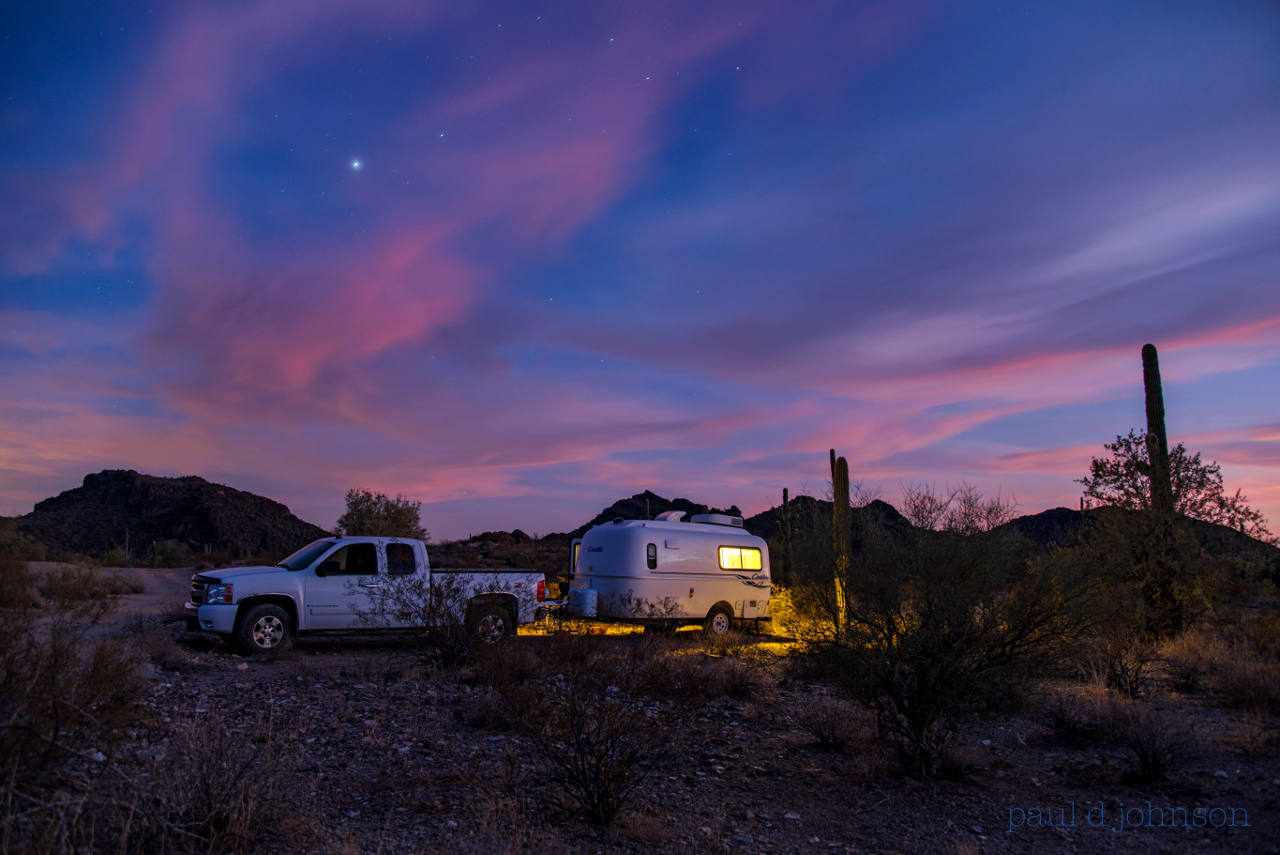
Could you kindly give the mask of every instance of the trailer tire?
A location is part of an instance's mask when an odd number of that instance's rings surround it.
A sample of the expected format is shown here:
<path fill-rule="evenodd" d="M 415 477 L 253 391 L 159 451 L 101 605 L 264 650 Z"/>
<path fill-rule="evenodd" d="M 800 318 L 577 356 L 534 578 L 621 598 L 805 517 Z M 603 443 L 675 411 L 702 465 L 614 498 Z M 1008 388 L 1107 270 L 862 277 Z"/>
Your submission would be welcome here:
<path fill-rule="evenodd" d="M 272 604 L 262 604 L 250 608 L 239 618 L 234 635 L 236 643 L 244 653 L 252 655 L 278 652 L 288 647 L 292 640 L 293 628 L 291 616 L 282 608 Z"/>
<path fill-rule="evenodd" d="M 721 638 L 727 635 L 733 627 L 733 615 L 731 610 L 723 605 L 716 605 L 708 614 L 703 624 L 704 634 L 710 637 Z"/>
<path fill-rule="evenodd" d="M 468 630 L 474 639 L 481 644 L 495 644 L 514 634 L 514 622 L 508 610 L 495 604 L 483 604 L 473 608 L 468 616 L 467 625 Z"/>

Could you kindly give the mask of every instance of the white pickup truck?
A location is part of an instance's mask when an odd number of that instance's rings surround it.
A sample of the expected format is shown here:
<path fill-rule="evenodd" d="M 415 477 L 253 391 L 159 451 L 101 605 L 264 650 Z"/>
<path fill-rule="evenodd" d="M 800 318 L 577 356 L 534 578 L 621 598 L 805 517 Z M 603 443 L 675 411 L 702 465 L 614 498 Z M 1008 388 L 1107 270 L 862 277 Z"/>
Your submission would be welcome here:
<path fill-rule="evenodd" d="M 192 576 L 190 597 L 185 606 L 189 628 L 217 633 L 233 639 L 248 654 L 282 649 L 296 634 L 398 629 L 427 629 L 434 625 L 460 622 L 484 640 L 495 641 L 514 633 L 517 626 L 538 620 L 545 597 L 545 577 L 540 571 L 509 569 L 430 569 L 425 543 L 419 540 L 379 537 L 334 537 L 314 541 L 273 566 L 252 566 L 204 571 Z"/>

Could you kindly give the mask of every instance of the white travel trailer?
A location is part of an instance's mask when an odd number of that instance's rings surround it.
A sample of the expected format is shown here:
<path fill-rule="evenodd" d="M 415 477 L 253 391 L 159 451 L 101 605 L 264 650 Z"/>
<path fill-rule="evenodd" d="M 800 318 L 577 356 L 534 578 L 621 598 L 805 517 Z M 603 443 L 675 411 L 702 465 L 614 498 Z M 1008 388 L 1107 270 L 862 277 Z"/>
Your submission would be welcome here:
<path fill-rule="evenodd" d="M 701 623 L 708 634 L 723 635 L 739 622 L 767 620 L 771 585 L 768 547 L 764 540 L 745 531 L 741 517 L 703 513 L 683 522 L 684 511 L 660 513 L 655 520 L 617 520 L 593 527 L 572 547 L 569 613 L 574 616 L 635 622 L 656 627 L 672 628 L 691 623 Z"/>

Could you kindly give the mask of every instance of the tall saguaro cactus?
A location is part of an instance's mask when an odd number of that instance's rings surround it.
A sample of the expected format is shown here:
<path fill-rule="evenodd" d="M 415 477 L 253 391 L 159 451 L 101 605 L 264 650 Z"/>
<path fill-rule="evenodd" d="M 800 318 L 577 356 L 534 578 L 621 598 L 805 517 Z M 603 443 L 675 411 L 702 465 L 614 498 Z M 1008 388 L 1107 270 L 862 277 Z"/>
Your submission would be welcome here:
<path fill-rule="evenodd" d="M 1159 514 L 1172 514 L 1174 507 L 1172 491 L 1168 444 L 1165 426 L 1162 387 L 1156 347 L 1149 343 L 1143 346 L 1142 353 L 1147 429 L 1146 441 L 1148 453 L 1151 496 L 1150 500 L 1152 510 Z"/>
<path fill-rule="evenodd" d="M 792 546 L 794 530 L 793 521 L 793 510 L 789 505 L 789 489 L 784 487 L 782 493 L 782 504 L 777 514 L 779 526 L 779 532 L 783 548 L 783 571 L 781 575 L 788 585 L 795 584 L 792 575 L 794 569 L 792 561 Z"/>
<path fill-rule="evenodd" d="M 834 581 L 836 597 L 836 632 L 838 640 L 843 636 L 849 617 L 848 589 L 851 560 L 851 521 L 849 475 L 847 462 L 844 457 L 835 457 L 832 449 L 833 469 L 832 552 Z"/>

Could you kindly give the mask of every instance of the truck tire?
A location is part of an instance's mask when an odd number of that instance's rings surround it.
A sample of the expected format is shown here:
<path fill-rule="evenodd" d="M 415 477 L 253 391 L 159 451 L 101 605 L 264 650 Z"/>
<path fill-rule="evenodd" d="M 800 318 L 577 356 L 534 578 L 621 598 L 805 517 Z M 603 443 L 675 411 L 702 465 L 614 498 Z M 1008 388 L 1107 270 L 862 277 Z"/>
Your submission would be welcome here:
<path fill-rule="evenodd" d="M 235 630 L 235 640 L 243 652 L 250 655 L 275 652 L 285 649 L 292 642 L 293 628 L 291 616 L 281 607 L 270 604 L 261 604 L 250 608 L 241 617 Z"/>
<path fill-rule="evenodd" d="M 514 634 L 514 622 L 508 610 L 496 604 L 482 604 L 472 608 L 469 614 L 467 624 L 468 630 L 476 641 L 483 644 L 492 644 L 497 643 Z"/>
<path fill-rule="evenodd" d="M 733 627 L 733 618 L 732 611 L 724 605 L 716 605 L 708 614 L 703 625 L 705 635 L 718 638 L 727 635 Z"/>

